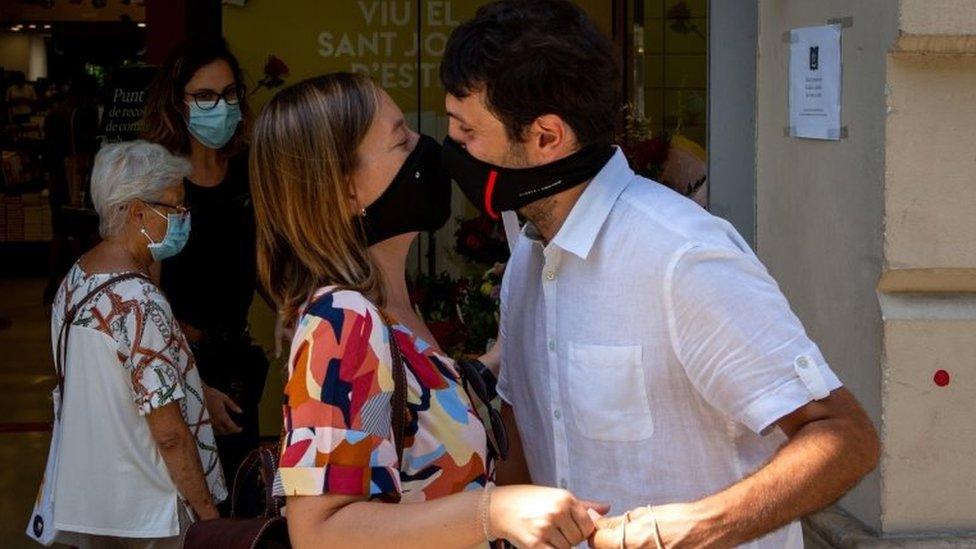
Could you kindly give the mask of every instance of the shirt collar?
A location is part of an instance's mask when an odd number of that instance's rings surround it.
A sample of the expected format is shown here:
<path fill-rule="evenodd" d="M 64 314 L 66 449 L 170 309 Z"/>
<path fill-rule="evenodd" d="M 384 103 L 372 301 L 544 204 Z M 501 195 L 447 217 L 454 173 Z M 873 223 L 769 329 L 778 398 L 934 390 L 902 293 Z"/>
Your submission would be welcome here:
<path fill-rule="evenodd" d="M 591 181 L 574 206 L 551 243 L 577 256 L 585 261 L 614 204 L 635 175 L 621 149 L 617 146 L 615 153 Z"/>

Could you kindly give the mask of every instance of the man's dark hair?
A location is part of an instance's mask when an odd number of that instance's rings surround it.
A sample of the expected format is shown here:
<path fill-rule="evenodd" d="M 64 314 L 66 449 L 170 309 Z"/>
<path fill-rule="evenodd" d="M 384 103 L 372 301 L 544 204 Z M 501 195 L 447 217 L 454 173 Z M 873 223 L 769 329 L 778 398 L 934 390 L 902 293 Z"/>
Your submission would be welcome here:
<path fill-rule="evenodd" d="M 474 18 L 455 28 L 448 41 L 440 68 L 441 81 L 448 93 L 463 98 L 474 92 L 484 91 L 488 108 L 505 126 L 510 138 L 521 141 L 526 127 L 543 114 L 557 114 L 573 129 L 581 146 L 612 141 L 615 117 L 619 109 L 619 90 L 620 72 L 611 42 L 598 31 L 584 11 L 567 0 L 501 0 L 480 7 Z"/>

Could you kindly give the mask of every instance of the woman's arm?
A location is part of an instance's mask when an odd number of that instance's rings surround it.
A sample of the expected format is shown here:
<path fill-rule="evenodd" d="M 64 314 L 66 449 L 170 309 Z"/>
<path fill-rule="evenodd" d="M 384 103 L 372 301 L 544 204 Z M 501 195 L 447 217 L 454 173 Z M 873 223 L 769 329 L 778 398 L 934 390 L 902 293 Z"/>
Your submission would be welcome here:
<path fill-rule="evenodd" d="M 292 544 L 297 549 L 319 547 L 327 539 L 330 546 L 367 548 L 428 549 L 469 547 L 486 542 L 485 529 L 494 538 L 508 539 L 520 547 L 551 547 L 568 549 L 585 540 L 596 528 L 586 508 L 605 514 L 607 507 L 579 500 L 565 490 L 533 486 L 508 486 L 494 489 L 488 496 L 482 491 L 469 491 L 419 503 L 394 504 L 365 501 L 362 497 L 337 495 L 301 496 L 287 497 L 288 528 Z"/>
<path fill-rule="evenodd" d="M 170 476 L 183 498 L 187 500 L 199 520 L 205 520 L 220 517 L 206 482 L 195 440 L 181 414 L 178 402 L 172 402 L 150 412 L 146 417 L 152 437 L 157 444 Z"/>
<path fill-rule="evenodd" d="M 362 497 L 334 495 L 287 497 L 287 511 L 289 536 L 295 549 L 315 548 L 321 546 L 323 540 L 329 540 L 329 546 L 347 547 L 448 548 L 470 547 L 486 540 L 477 510 L 483 494 L 479 492 L 465 492 L 423 503 L 398 505 L 365 501 Z"/>

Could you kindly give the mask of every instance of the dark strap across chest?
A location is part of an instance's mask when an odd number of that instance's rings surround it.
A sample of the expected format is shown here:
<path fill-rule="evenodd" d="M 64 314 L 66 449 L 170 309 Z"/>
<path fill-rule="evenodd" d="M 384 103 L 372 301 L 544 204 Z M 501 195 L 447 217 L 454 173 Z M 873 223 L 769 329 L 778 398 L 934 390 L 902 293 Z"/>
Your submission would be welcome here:
<path fill-rule="evenodd" d="M 131 272 L 115 276 L 97 286 L 80 299 L 77 303 L 69 308 L 66 312 L 62 322 L 55 354 L 55 368 L 58 381 L 59 397 L 62 403 L 64 402 L 68 344 L 70 333 L 70 329 L 78 313 L 84 305 L 100 294 L 104 290 L 122 281 L 132 279 L 143 279 L 151 283 L 150 279 L 142 273 Z M 63 406 L 58 406 L 59 416 Z"/>

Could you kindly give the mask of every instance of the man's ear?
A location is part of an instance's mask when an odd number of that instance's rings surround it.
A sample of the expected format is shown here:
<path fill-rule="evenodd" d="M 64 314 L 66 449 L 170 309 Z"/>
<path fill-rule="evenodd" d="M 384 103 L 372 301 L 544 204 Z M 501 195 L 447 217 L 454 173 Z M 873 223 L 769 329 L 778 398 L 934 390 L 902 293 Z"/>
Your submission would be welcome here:
<path fill-rule="evenodd" d="M 573 151 L 576 141 L 573 131 L 560 116 L 553 114 L 547 114 L 538 117 L 532 124 L 530 130 L 530 140 L 536 148 L 540 158 L 546 161 L 553 161 L 566 156 Z"/>

